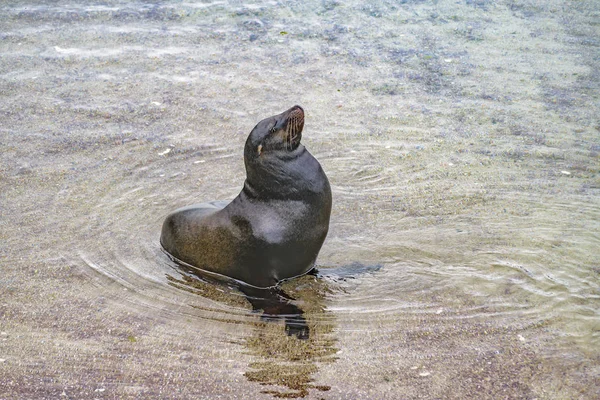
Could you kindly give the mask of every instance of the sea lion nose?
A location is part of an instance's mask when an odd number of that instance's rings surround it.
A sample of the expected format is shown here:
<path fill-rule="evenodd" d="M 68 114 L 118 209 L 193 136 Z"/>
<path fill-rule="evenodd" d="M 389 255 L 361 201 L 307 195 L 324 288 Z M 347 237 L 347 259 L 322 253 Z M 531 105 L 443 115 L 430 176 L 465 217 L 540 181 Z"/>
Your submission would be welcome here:
<path fill-rule="evenodd" d="M 288 113 L 288 118 L 294 118 L 303 120 L 304 118 L 304 112 L 303 108 L 298 105 L 296 105 L 290 109 Z"/>

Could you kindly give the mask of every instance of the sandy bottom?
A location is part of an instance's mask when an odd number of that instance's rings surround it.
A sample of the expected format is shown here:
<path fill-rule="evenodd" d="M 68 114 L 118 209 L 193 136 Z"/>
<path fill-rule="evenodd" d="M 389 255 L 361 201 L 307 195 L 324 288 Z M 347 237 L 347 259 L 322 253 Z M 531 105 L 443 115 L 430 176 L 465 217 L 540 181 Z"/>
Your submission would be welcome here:
<path fill-rule="evenodd" d="M 261 398 L 359 399 L 600 399 L 600 119 L 599 3 L 595 1 L 468 1 L 391 1 L 221 2 L 99 3 L 43 2 L 0 4 L 0 399 Z M 295 316 L 268 319 L 235 288 L 186 276 L 161 252 L 158 240 L 162 220 L 171 210 L 191 203 L 234 198 L 246 178 L 242 155 L 245 138 L 258 120 L 300 103 L 307 113 L 302 142 L 321 163 L 332 185 L 334 200 L 330 231 L 318 260 L 320 273 L 286 282 L 280 290 L 301 313 L 306 335 L 300 338 L 289 329 Z"/>

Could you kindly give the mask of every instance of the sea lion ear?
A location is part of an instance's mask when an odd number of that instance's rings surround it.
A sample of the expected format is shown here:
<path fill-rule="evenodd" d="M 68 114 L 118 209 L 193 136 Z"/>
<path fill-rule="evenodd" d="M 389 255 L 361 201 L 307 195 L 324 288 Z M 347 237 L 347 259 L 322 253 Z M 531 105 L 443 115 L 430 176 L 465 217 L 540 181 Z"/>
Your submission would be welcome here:
<path fill-rule="evenodd" d="M 257 155 L 260 156 L 262 152 L 263 146 L 262 144 L 259 144 L 257 148 Z"/>

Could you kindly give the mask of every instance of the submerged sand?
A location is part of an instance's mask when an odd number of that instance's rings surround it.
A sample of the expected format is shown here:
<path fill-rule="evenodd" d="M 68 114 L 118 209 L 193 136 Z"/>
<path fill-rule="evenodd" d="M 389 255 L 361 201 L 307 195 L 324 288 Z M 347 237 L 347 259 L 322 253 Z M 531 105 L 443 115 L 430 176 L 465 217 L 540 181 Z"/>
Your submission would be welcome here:
<path fill-rule="evenodd" d="M 201 2 L 3 3 L 0 7 L 0 394 L 0 399 L 87 398 L 172 398 L 455 399 L 592 399 L 600 397 L 600 262 L 600 126 L 599 3 L 592 1 L 466 1 L 413 1 Z M 282 289 L 303 312 L 310 334 L 307 340 L 286 334 L 284 322 L 266 321 L 235 288 L 193 280 L 181 274 L 161 251 L 157 238 L 163 218 L 171 210 L 190 203 L 235 197 L 245 179 L 242 151 L 246 136 L 258 120 L 300 103 L 307 112 L 303 142 L 327 172 L 335 197 L 330 231 L 319 258 L 321 277 L 308 276 L 284 284 Z"/>

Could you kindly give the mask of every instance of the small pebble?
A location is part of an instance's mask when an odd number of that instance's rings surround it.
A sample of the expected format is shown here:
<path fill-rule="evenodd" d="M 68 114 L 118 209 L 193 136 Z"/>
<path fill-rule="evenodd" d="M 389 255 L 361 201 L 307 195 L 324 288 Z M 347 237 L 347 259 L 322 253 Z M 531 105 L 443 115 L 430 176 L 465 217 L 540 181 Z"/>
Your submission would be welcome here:
<path fill-rule="evenodd" d="M 168 154 L 171 150 L 171 148 L 169 148 L 164 151 L 157 154 L 160 155 L 160 156 Z"/>
<path fill-rule="evenodd" d="M 568 171 L 562 170 L 564 171 L 561 171 L 562 174 L 566 175 L 570 175 L 572 174 Z"/>
<path fill-rule="evenodd" d="M 430 372 L 426 371 L 419 373 L 419 376 L 424 377 L 429 376 L 430 374 Z"/>

